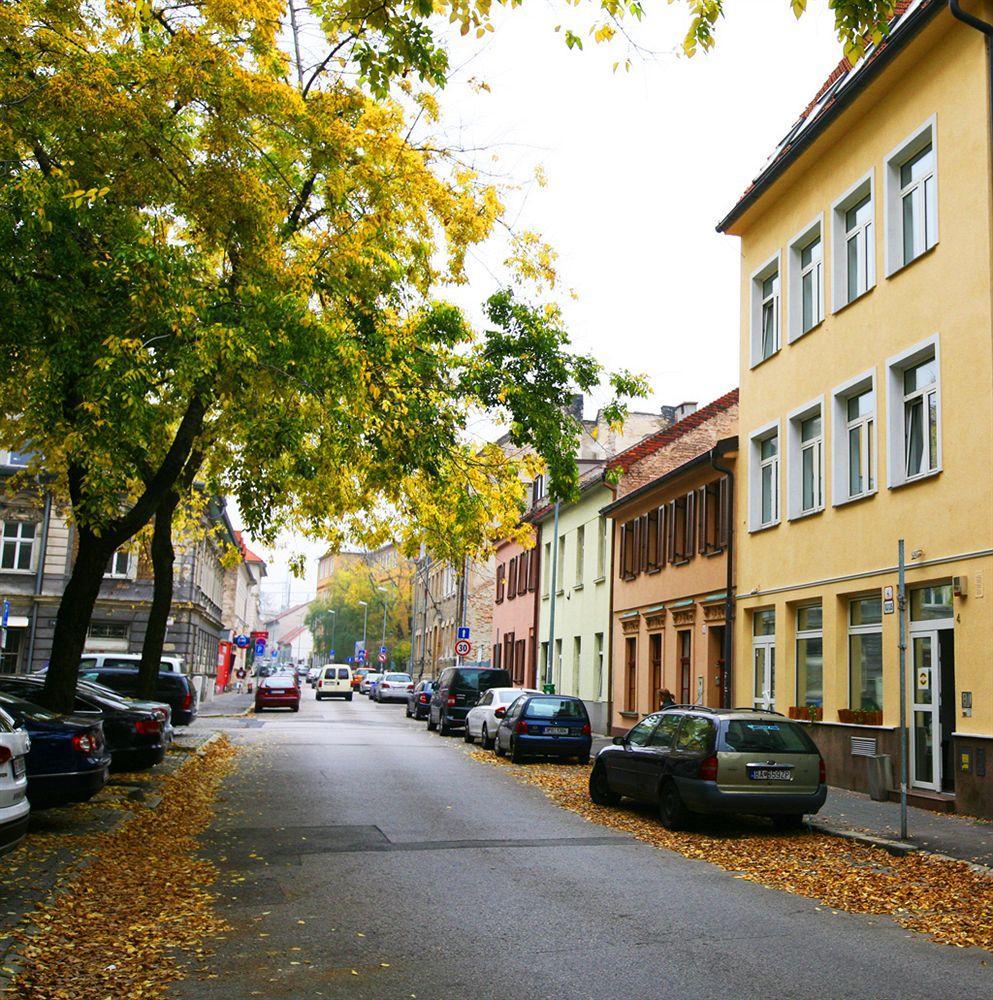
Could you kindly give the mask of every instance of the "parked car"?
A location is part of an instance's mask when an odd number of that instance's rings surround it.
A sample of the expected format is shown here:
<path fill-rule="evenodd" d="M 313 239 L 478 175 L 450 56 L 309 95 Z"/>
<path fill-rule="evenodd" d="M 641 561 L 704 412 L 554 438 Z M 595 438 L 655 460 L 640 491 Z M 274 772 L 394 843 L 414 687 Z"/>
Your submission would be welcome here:
<path fill-rule="evenodd" d="M 196 691 L 191 678 L 185 674 L 169 671 L 159 672 L 154 691 L 154 700 L 169 704 L 172 714 L 172 725 L 177 726 L 190 725 L 197 715 L 198 710 Z M 85 680 L 92 681 L 126 696 L 131 697 L 137 695 L 138 681 L 138 673 L 137 668 L 114 667 L 97 670 L 81 670 L 80 677 Z"/>
<path fill-rule="evenodd" d="M 685 825 L 691 814 L 736 813 L 769 816 L 778 829 L 800 829 L 805 814 L 817 812 L 825 802 L 827 790 L 823 757 L 803 727 L 774 712 L 737 709 L 671 708 L 647 717 L 599 753 L 590 777 L 590 796 L 598 805 L 616 805 L 623 796 L 657 804 L 663 825 L 675 831 Z"/>
<path fill-rule="evenodd" d="M 322 668 L 318 667 L 311 667 L 307 672 L 306 681 L 311 687 L 316 689 L 318 679 L 321 673 Z"/>
<path fill-rule="evenodd" d="M 491 749 L 499 723 L 509 708 L 517 698 L 526 695 L 537 695 L 542 693 L 536 690 L 510 687 L 511 688 L 491 688 L 482 695 L 476 705 L 467 712 L 464 738 L 466 743 L 474 743 L 478 737 L 484 748 Z"/>
<path fill-rule="evenodd" d="M 117 668 L 136 669 L 141 659 L 141 654 L 119 653 L 98 653 L 94 654 L 85 654 L 81 659 L 80 668 L 87 670 L 98 670 L 106 668 Z M 183 660 L 181 656 L 164 655 L 160 657 L 160 672 L 183 673 Z"/>
<path fill-rule="evenodd" d="M 111 771 L 125 771 L 152 767 L 164 759 L 166 747 L 163 716 L 160 712 L 137 707 L 112 691 L 105 693 L 85 682 L 77 687 L 74 714 L 83 717 L 93 717 L 102 721 L 105 741 L 111 756 Z M 37 701 L 44 684 L 43 679 L 35 677 L 0 676 L 0 691 L 11 693 L 30 701 Z"/>
<path fill-rule="evenodd" d="M 431 698 L 435 683 L 434 679 L 420 680 L 407 695 L 406 717 L 419 720 L 425 717 L 428 711 Z"/>
<path fill-rule="evenodd" d="M 111 757 L 105 745 L 101 722 L 77 715 L 59 715 L 7 692 L 0 692 L 0 706 L 17 726 L 26 730 L 31 741 L 27 756 L 27 794 L 33 809 L 87 801 L 103 788 L 108 778 Z"/>
<path fill-rule="evenodd" d="M 30 739 L 26 731 L 15 724 L 14 719 L 0 708 L 0 856 L 16 847 L 26 834 L 30 813 L 30 804 L 27 798 L 27 757 L 30 747 Z"/>
<path fill-rule="evenodd" d="M 380 703 L 387 701 L 406 701 L 408 695 L 413 689 L 414 685 L 412 677 L 406 673 L 385 673 L 376 686 L 375 700 Z"/>
<path fill-rule="evenodd" d="M 348 701 L 353 700 L 352 678 L 350 669 L 347 665 L 337 664 L 332 664 L 322 667 L 316 689 L 316 700 L 320 701 L 325 698 L 340 697 Z"/>
<path fill-rule="evenodd" d="M 446 668 L 441 674 L 432 695 L 427 716 L 427 728 L 432 731 L 437 730 L 443 735 L 448 735 L 453 729 L 464 726 L 467 713 L 476 704 L 483 693 L 490 688 L 513 687 L 511 675 L 507 670 L 484 667 L 471 667 L 462 666 Z"/>
<path fill-rule="evenodd" d="M 364 667 L 360 667 L 353 670 L 352 677 L 352 685 L 353 691 L 361 691 L 361 685 L 362 681 L 367 674 L 370 673 L 369 669 Z"/>
<path fill-rule="evenodd" d="M 256 688 L 254 702 L 254 712 L 260 712 L 267 708 L 287 707 L 294 712 L 299 711 L 301 696 L 300 688 L 296 681 L 295 675 L 287 674 L 280 675 L 276 674 L 262 679 Z"/>
<path fill-rule="evenodd" d="M 496 731 L 494 749 L 499 757 L 509 752 L 513 761 L 518 764 L 531 756 L 575 757 L 580 763 L 588 762 L 592 743 L 592 731 L 586 707 L 582 699 L 572 696 L 540 694 L 517 699 L 506 711 Z"/>
<path fill-rule="evenodd" d="M 361 693 L 372 696 L 372 685 L 382 677 L 382 673 L 369 671 L 365 674 L 361 680 L 359 689 Z"/>

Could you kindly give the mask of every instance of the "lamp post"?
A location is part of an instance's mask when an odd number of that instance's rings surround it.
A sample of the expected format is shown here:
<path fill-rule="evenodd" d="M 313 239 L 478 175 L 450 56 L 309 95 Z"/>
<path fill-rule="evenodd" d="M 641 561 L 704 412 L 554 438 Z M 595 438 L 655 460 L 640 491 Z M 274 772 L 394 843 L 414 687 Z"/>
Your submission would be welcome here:
<path fill-rule="evenodd" d="M 362 648 L 366 653 L 366 661 L 368 658 L 366 647 L 368 613 L 368 603 L 364 601 L 358 601 L 359 605 L 365 608 L 364 618 L 363 633 Z"/>
<path fill-rule="evenodd" d="M 331 637 L 329 649 L 330 649 L 330 655 L 333 656 L 333 652 L 335 648 L 334 640 L 336 624 L 336 611 L 331 609 L 327 610 L 328 615 L 332 616 Z"/>
<path fill-rule="evenodd" d="M 385 647 L 386 632 L 387 614 L 387 608 L 388 606 L 386 597 L 384 595 L 383 600 L 383 623 L 381 647 Z M 376 590 L 384 594 L 388 592 L 386 587 L 379 586 Z"/>

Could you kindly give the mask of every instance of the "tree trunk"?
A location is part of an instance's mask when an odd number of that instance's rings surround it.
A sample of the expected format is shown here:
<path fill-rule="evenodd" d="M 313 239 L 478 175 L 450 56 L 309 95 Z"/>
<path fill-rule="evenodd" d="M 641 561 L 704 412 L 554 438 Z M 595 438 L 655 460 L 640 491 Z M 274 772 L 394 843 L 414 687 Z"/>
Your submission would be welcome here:
<path fill-rule="evenodd" d="M 173 592 L 175 554 L 172 541 L 172 520 L 180 498 L 175 491 L 170 491 L 155 514 L 151 550 L 154 577 L 152 601 L 143 645 L 138 678 L 138 697 L 150 700 L 154 697 Z"/>
<path fill-rule="evenodd" d="M 46 706 L 57 712 L 67 713 L 73 711 L 79 666 L 91 617 L 110 558 L 115 548 L 113 540 L 98 536 L 82 526 L 78 531 L 78 549 L 72 571 L 62 597 L 56 618 L 52 651 L 46 675 L 42 698 Z"/>

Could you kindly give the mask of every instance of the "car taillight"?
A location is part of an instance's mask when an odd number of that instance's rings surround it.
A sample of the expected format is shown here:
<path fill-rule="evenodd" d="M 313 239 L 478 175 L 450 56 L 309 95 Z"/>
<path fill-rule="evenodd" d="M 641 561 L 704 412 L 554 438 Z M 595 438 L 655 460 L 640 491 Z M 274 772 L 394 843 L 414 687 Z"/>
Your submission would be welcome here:
<path fill-rule="evenodd" d="M 411 683 L 412 684 L 408 684 L 406 689 L 409 691 L 413 691 L 414 687 L 415 686 Z"/>
<path fill-rule="evenodd" d="M 819 784 L 826 784 L 826 767 L 825 762 L 823 758 L 819 758 Z"/>
<path fill-rule="evenodd" d="M 506 707 L 501 706 L 494 711 L 494 716 L 497 718 L 502 718 L 506 713 Z"/>
<path fill-rule="evenodd" d="M 583 725 L 581 732 L 584 735 L 591 735 L 591 725 L 588 723 Z"/>
<path fill-rule="evenodd" d="M 448 695 L 447 698 L 447 706 L 454 706 L 456 703 L 456 699 L 454 695 Z"/>
<path fill-rule="evenodd" d="M 0 765 L 8 763 L 12 758 L 12 751 L 8 747 L 0 746 Z"/>
<path fill-rule="evenodd" d="M 388 683 L 383 682 L 379 685 L 381 689 L 386 689 L 390 688 L 390 684 Z"/>
<path fill-rule="evenodd" d="M 421 704 L 427 704 L 430 700 L 428 695 L 424 694 L 421 694 L 418 699 Z"/>
<path fill-rule="evenodd" d="M 716 755 L 712 755 L 700 763 L 699 770 L 699 776 L 700 780 L 713 781 L 717 780 L 718 766 L 718 759 Z"/>
<path fill-rule="evenodd" d="M 522 719 L 517 722 L 515 728 L 515 732 L 521 734 L 526 734 L 528 731 L 528 726 L 526 722 Z"/>
<path fill-rule="evenodd" d="M 192 706 L 193 700 L 192 691 L 187 691 L 182 703 L 182 709 L 189 710 Z"/>
<path fill-rule="evenodd" d="M 154 719 L 140 719 L 136 721 L 135 726 L 136 732 L 141 735 L 146 735 L 159 734 L 161 727 L 160 719 L 156 718 Z"/>
<path fill-rule="evenodd" d="M 90 733 L 78 733 L 73 735 L 72 740 L 74 749 L 78 752 L 86 754 L 94 753 L 97 749 L 99 744 L 95 735 Z"/>

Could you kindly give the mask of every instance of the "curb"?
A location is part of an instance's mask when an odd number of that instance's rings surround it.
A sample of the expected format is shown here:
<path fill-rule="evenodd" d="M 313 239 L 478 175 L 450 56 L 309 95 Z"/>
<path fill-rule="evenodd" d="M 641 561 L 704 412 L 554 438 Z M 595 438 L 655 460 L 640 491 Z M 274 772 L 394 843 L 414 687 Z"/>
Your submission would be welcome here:
<path fill-rule="evenodd" d="M 922 848 L 910 843 L 876 836 L 848 829 L 838 828 L 814 821 L 810 821 L 809 826 L 812 831 L 837 838 L 847 840 L 867 846 L 881 848 L 893 856 L 903 857 L 913 853 L 925 852 Z"/>

